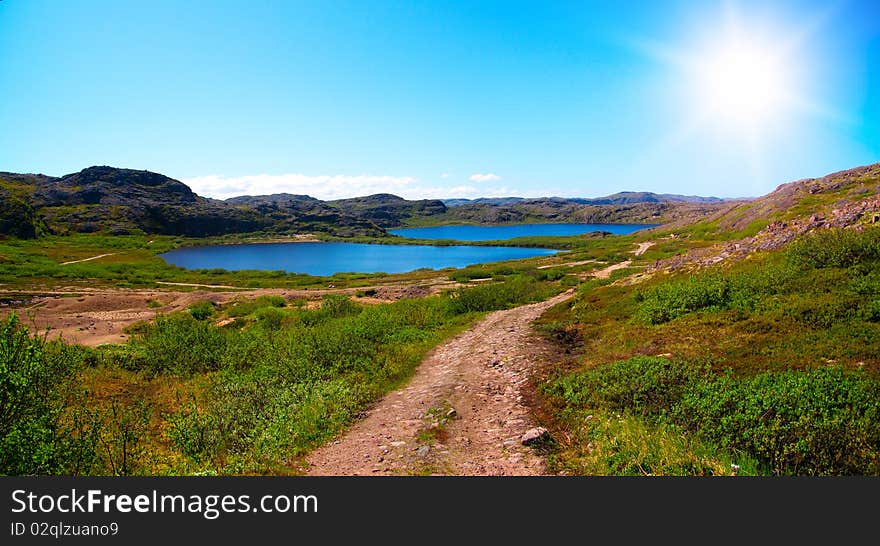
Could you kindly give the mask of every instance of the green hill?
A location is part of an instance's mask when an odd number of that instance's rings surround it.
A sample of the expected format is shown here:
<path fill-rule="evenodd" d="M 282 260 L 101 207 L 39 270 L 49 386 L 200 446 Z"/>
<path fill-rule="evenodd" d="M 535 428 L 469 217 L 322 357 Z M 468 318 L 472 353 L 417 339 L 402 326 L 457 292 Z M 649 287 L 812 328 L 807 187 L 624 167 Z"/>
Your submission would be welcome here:
<path fill-rule="evenodd" d="M 656 244 L 608 281 L 593 280 L 581 286 L 575 299 L 544 316 L 540 327 L 568 359 L 545 372 L 538 386 L 560 442 L 549 461 L 556 472 L 597 474 L 879 474 L 880 465 L 880 225 L 876 225 L 880 211 L 880 164 L 783 185 L 763 198 L 733 206 L 704 221 L 655 229 L 631 240 L 650 240 Z"/>

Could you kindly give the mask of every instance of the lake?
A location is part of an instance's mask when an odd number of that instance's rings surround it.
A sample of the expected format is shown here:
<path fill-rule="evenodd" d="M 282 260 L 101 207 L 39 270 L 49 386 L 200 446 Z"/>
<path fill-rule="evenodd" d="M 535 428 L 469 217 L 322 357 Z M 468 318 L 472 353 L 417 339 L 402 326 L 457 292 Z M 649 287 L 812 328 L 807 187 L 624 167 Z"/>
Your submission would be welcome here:
<path fill-rule="evenodd" d="M 549 249 L 510 247 L 391 245 L 332 242 L 303 242 L 299 243 L 271 243 L 224 245 L 180 248 L 159 255 L 168 263 L 189 269 L 206 269 L 221 268 L 229 270 L 277 270 L 321 276 L 328 276 L 338 272 L 384 273 L 401 273 L 423 268 L 441 269 L 448 267 L 459 268 L 474 264 L 550 255 L 558 251 Z"/>
<path fill-rule="evenodd" d="M 657 226 L 659 224 L 573 224 L 523 224 L 490 226 L 476 225 L 449 225 L 429 227 L 393 229 L 388 231 L 393 234 L 405 237 L 427 239 L 452 239 L 462 241 L 474 241 L 503 240 L 528 236 L 569 236 L 598 231 L 605 231 L 618 235 L 631 233 L 638 230 Z"/>

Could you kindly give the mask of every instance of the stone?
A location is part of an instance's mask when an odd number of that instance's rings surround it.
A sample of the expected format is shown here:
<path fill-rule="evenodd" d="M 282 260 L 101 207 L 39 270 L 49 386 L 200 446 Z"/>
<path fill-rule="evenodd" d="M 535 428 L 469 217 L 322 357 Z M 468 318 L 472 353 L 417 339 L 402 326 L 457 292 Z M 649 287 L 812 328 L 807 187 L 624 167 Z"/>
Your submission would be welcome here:
<path fill-rule="evenodd" d="M 536 427 L 531 429 L 530 429 L 524 433 L 521 439 L 521 443 L 524 445 L 533 445 L 550 439 L 550 435 L 546 428 L 542 427 Z"/>

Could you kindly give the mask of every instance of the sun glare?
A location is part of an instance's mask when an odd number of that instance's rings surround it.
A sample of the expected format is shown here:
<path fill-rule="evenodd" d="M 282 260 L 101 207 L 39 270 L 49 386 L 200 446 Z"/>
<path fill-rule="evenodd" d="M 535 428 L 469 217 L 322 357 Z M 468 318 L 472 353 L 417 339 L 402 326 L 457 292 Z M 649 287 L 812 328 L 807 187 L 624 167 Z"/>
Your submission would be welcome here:
<path fill-rule="evenodd" d="M 749 43 L 742 39 L 729 41 L 716 48 L 709 48 L 705 56 L 696 63 L 697 88 L 705 117 L 736 124 L 759 125 L 769 122 L 787 106 L 785 102 L 790 84 L 787 68 L 772 47 L 754 42 Z"/>

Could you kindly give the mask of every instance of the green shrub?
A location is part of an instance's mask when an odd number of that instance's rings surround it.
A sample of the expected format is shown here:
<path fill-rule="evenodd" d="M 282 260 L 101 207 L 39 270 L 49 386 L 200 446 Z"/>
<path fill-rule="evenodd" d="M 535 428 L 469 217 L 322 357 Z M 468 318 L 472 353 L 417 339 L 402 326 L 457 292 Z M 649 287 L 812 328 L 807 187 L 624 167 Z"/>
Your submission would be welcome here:
<path fill-rule="evenodd" d="M 859 317 L 860 298 L 847 297 L 838 293 L 833 294 L 811 295 L 803 297 L 791 297 L 786 299 L 783 314 L 797 322 L 813 328 L 827 329 L 838 323 Z"/>
<path fill-rule="evenodd" d="M 102 469 L 102 474 L 125 476 L 144 473 L 147 463 L 147 452 L 143 440 L 148 436 L 152 407 L 148 402 L 141 400 L 125 405 L 114 399 L 100 420 L 105 424 L 101 432 L 97 437 Z"/>
<path fill-rule="evenodd" d="M 193 303 L 188 308 L 188 310 L 195 320 L 207 320 L 214 312 L 214 305 L 211 301 L 205 300 Z"/>
<path fill-rule="evenodd" d="M 346 296 L 338 294 L 328 294 L 323 297 L 321 309 L 324 312 L 331 318 L 338 318 L 357 314 L 361 311 L 362 307 Z"/>
<path fill-rule="evenodd" d="M 155 322 L 142 333 L 137 335 L 134 341 L 143 356 L 143 362 L 147 369 L 156 374 L 166 372 L 184 375 L 219 369 L 227 343 L 226 332 L 206 322 L 197 320 L 188 313 L 177 313 L 168 315 L 157 315 Z"/>
<path fill-rule="evenodd" d="M 265 329 L 273 331 L 281 329 L 287 314 L 282 310 L 276 307 L 265 307 L 260 309 L 255 313 L 255 317 L 259 325 Z"/>
<path fill-rule="evenodd" d="M 723 446 L 748 452 L 760 460 L 775 474 L 817 475 L 840 474 L 880 474 L 880 382 L 860 372 L 848 372 L 836 366 L 819 368 L 808 372 L 792 371 L 777 373 L 764 373 L 749 379 L 738 380 L 728 377 L 709 382 L 698 382 L 675 409 L 675 420 L 684 426 Z"/>
<path fill-rule="evenodd" d="M 93 421 L 75 402 L 79 395 L 75 379 L 82 362 L 82 353 L 74 348 L 58 343 L 48 343 L 41 337 L 31 336 L 27 328 L 21 325 L 16 315 L 12 314 L 0 322 L 0 474 L 7 475 L 74 474 L 87 471 L 96 463 L 95 436 L 98 430 Z"/>
<path fill-rule="evenodd" d="M 458 289 L 451 294 L 450 301 L 450 311 L 455 314 L 462 314 L 470 312 L 481 312 L 505 309 L 511 306 L 545 299 L 558 289 L 555 287 L 532 280 L 527 277 L 515 276 L 504 282 L 495 282 L 471 288 Z"/>
<path fill-rule="evenodd" d="M 640 295 L 638 299 L 639 304 L 638 315 L 641 319 L 650 324 L 657 324 L 664 323 L 694 311 L 701 310 L 718 310 L 727 307 L 730 301 L 730 281 L 719 275 L 714 273 L 706 273 L 689 277 L 685 280 L 664 283 L 645 293 Z"/>
<path fill-rule="evenodd" d="M 630 411 L 643 416 L 666 414 L 679 402 L 693 383 L 708 374 L 708 367 L 660 357 L 635 357 L 630 359 L 598 367 L 562 378 L 554 385 L 554 392 L 569 404 L 580 407 L 601 407 L 621 411 Z"/>
<path fill-rule="evenodd" d="M 463 283 L 475 279 L 485 279 L 492 278 L 495 272 L 480 268 L 472 268 L 468 267 L 455 271 L 449 275 L 449 279 L 454 281 Z"/>
<path fill-rule="evenodd" d="M 222 354 L 220 372 L 213 376 L 207 394 L 199 405 L 192 400 L 171 418 L 172 426 L 169 435 L 178 450 L 199 465 L 211 464 L 224 466 L 224 472 L 262 472 L 331 437 L 390 385 L 404 377 L 419 363 L 438 331 L 455 319 L 449 310 L 448 298 L 436 296 L 367 307 L 356 306 L 346 298 L 330 298 L 330 309 L 292 311 L 296 319 L 279 330 L 260 327 L 231 332 Z M 257 312 L 258 324 L 283 311 L 265 307 Z"/>
<path fill-rule="evenodd" d="M 871 227 L 860 231 L 853 229 L 833 229 L 816 232 L 800 238 L 789 246 L 786 254 L 789 261 L 798 268 L 818 268 L 833 267 L 846 268 L 862 262 L 880 260 L 880 227 Z"/>
<path fill-rule="evenodd" d="M 283 297 L 272 295 L 265 295 L 249 300 L 242 300 L 234 301 L 226 310 L 227 315 L 231 317 L 244 317 L 252 314 L 259 309 L 267 307 L 274 307 L 278 308 L 285 307 L 286 301 Z"/>
<path fill-rule="evenodd" d="M 771 473 L 781 475 L 880 474 L 880 381 L 862 372 L 845 371 L 839 366 L 827 366 L 809 371 L 766 372 L 749 378 L 717 377 L 711 374 L 708 367 L 659 358 L 637 357 L 562 377 L 545 388 L 573 412 L 593 408 L 603 411 L 611 410 L 642 418 L 663 427 L 675 425 L 726 452 L 747 454 Z"/>

